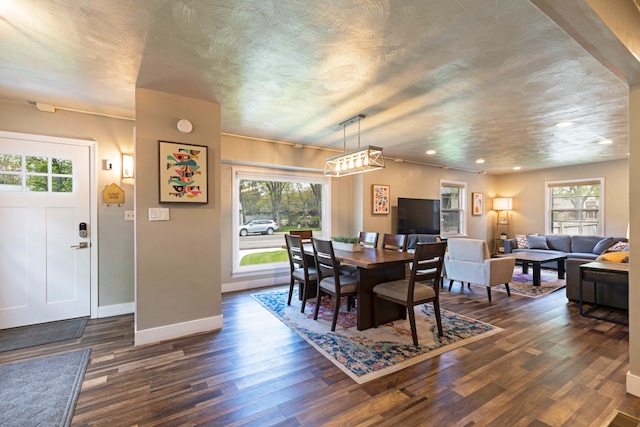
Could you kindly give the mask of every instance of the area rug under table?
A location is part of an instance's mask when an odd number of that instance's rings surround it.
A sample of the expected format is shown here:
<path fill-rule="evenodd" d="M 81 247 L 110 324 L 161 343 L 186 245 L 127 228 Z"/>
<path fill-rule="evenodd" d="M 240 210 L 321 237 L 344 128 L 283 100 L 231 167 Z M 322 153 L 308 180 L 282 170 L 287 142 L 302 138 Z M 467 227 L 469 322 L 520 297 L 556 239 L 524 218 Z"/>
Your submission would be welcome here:
<path fill-rule="evenodd" d="M 90 348 L 3 365 L 0 365 L 0 425 L 8 427 L 13 426 L 19 427 L 38 426 L 56 427 L 70 425 L 91 352 Z"/>
<path fill-rule="evenodd" d="M 490 336 L 503 330 L 502 329 L 446 310 L 441 310 L 444 333 L 443 337 L 438 336 L 432 304 L 425 304 L 415 308 L 417 326 L 420 346 L 414 347 L 408 320 L 400 320 L 362 331 L 356 329 L 356 311 L 347 312 L 344 300 L 341 306 L 336 332 L 330 331 L 333 308 L 332 300 L 324 298 L 317 321 L 312 320 L 315 307 L 315 299 L 308 300 L 304 314 L 300 312 L 300 302 L 294 294 L 291 306 L 287 306 L 288 288 L 251 295 L 280 320 L 297 333 L 355 381 L 360 384 L 394 372 L 462 346 Z"/>

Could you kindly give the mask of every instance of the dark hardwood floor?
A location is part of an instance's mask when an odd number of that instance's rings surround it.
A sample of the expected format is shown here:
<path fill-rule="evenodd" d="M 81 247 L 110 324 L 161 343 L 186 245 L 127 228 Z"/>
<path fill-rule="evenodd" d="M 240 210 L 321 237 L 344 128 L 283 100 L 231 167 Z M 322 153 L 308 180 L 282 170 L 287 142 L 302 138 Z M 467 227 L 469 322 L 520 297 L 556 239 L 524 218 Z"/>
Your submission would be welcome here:
<path fill-rule="evenodd" d="M 628 370 L 628 327 L 578 316 L 577 304 L 567 303 L 563 290 L 539 299 L 529 299 L 493 291 L 493 304 L 488 304 L 485 288 L 473 287 L 462 292 L 456 284 L 451 292 L 442 291 L 442 307 L 504 328 L 504 332 L 457 349 L 377 380 L 361 385 L 355 383 L 302 339 L 253 300 L 248 292 L 223 295 L 224 328 L 220 331 L 139 347 L 133 347 L 133 316 L 129 315 L 89 321 L 82 339 L 0 354 L 0 364 L 73 349 L 92 347 L 91 358 L 72 422 L 72 426 L 272 426 L 361 425 L 412 426 L 599 426 L 616 409 L 634 416 L 640 415 L 640 399 L 625 393 L 625 376 Z"/>

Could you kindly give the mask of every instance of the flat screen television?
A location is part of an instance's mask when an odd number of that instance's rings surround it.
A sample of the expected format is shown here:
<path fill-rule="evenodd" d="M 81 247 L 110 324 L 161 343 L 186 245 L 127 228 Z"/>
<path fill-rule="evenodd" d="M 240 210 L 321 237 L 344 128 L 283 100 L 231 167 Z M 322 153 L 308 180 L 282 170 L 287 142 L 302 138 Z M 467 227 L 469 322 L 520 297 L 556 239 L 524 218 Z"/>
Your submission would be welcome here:
<path fill-rule="evenodd" d="M 441 215 L 440 214 L 440 200 L 430 199 L 398 198 L 397 219 L 397 233 L 402 234 L 440 234 Z"/>

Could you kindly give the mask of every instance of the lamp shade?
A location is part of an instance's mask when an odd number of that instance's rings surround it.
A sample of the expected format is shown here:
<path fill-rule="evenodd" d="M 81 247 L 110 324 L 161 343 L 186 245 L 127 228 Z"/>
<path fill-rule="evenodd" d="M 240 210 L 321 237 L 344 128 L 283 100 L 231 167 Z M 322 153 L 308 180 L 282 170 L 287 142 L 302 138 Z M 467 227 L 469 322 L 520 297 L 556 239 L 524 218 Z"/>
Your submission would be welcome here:
<path fill-rule="evenodd" d="M 508 211 L 512 210 L 512 198 L 494 198 L 493 201 L 493 210 L 500 211 Z"/>

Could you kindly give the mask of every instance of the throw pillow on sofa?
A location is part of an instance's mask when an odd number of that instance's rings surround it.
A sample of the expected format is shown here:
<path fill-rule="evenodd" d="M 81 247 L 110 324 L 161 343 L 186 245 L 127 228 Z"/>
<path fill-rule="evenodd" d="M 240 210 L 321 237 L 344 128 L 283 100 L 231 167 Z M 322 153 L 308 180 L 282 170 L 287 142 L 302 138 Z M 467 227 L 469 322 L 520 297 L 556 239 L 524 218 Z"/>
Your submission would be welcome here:
<path fill-rule="evenodd" d="M 596 245 L 593 250 L 593 253 L 598 255 L 602 254 L 609 248 L 613 245 L 614 241 L 615 240 L 611 237 L 608 238 L 604 238 L 599 241 Z"/>
<path fill-rule="evenodd" d="M 617 252 L 608 252 L 599 256 L 596 260 L 596 261 L 619 262 L 628 262 L 628 260 L 629 252 L 624 251 L 621 251 Z"/>
<path fill-rule="evenodd" d="M 548 250 L 549 248 L 547 244 L 546 238 L 545 236 L 541 236 L 527 235 L 527 242 L 529 249 L 541 249 Z"/>
<path fill-rule="evenodd" d="M 628 251 L 629 243 L 627 242 L 622 241 L 618 241 L 613 245 L 606 250 L 610 252 L 619 251 Z"/>
<path fill-rule="evenodd" d="M 528 247 L 527 236 L 525 235 L 516 235 L 515 237 L 518 250 L 519 249 L 527 249 Z"/>

